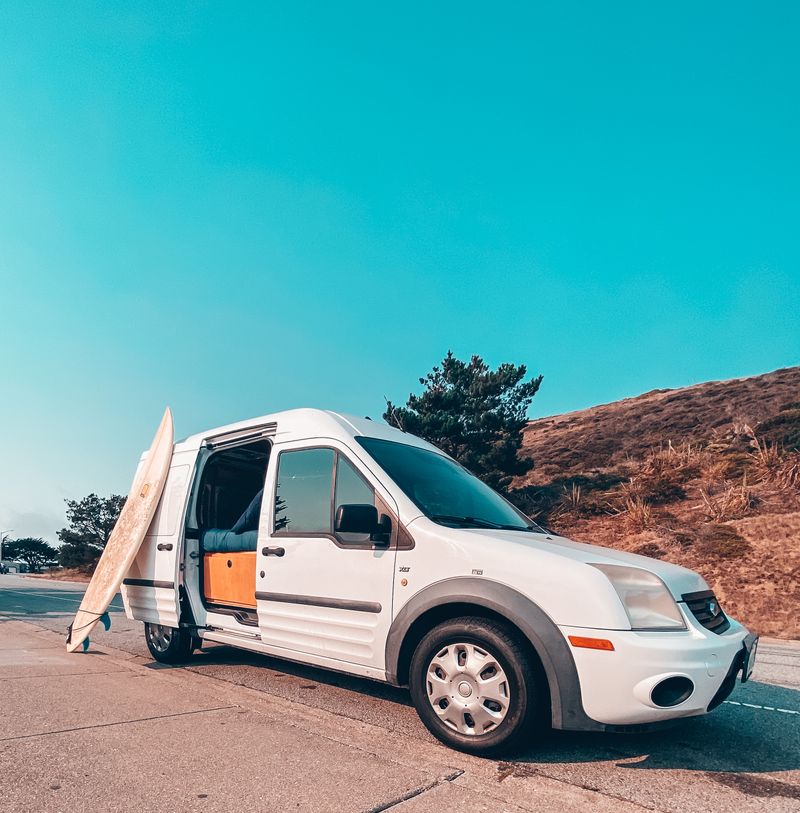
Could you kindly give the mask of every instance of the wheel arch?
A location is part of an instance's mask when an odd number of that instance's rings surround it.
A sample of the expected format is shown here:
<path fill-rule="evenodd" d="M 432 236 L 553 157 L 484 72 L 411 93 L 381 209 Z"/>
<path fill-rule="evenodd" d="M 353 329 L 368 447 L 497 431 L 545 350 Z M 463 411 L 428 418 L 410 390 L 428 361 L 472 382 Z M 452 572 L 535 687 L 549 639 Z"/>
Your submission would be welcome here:
<path fill-rule="evenodd" d="M 396 685 L 405 685 L 408 680 L 408 668 L 415 648 L 426 632 L 441 622 L 458 616 L 471 615 L 501 620 L 514 626 L 533 649 L 546 677 L 550 696 L 552 724 L 554 728 L 577 728 L 585 730 L 601 726 L 588 718 L 583 709 L 578 675 L 574 660 L 564 637 L 546 613 L 530 599 L 507 585 L 483 578 L 457 577 L 437 582 L 418 592 L 400 609 L 389 630 L 386 645 L 386 666 L 387 680 Z"/>

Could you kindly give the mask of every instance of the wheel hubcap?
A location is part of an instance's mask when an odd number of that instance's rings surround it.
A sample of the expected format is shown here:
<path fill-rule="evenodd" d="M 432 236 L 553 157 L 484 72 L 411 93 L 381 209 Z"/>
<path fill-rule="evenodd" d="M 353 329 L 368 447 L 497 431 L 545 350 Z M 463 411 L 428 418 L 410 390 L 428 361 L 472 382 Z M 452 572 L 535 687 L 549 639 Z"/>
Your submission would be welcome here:
<path fill-rule="evenodd" d="M 441 721 L 450 728 L 462 734 L 473 736 L 485 734 L 497 727 L 505 718 L 509 708 L 510 694 L 507 676 L 495 657 L 484 648 L 469 643 L 455 643 L 448 645 L 437 653 L 429 663 L 426 676 L 427 695 L 433 709 Z"/>
<path fill-rule="evenodd" d="M 158 652 L 165 652 L 169 648 L 172 637 L 172 628 L 165 626 L 156 624 L 152 624 L 148 626 L 151 644 Z"/>

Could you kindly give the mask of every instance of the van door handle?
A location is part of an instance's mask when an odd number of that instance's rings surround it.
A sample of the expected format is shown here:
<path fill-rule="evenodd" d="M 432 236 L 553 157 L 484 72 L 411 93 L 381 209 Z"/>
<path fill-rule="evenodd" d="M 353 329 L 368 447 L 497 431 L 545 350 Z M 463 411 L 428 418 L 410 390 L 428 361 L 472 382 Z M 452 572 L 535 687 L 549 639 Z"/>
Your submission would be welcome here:
<path fill-rule="evenodd" d="M 262 550 L 262 554 L 266 556 L 276 556 L 281 557 L 285 555 L 285 549 L 282 547 L 264 547 Z"/>
<path fill-rule="evenodd" d="M 174 548 L 172 543 L 159 543 L 157 546 L 157 550 L 160 551 L 170 551 Z"/>

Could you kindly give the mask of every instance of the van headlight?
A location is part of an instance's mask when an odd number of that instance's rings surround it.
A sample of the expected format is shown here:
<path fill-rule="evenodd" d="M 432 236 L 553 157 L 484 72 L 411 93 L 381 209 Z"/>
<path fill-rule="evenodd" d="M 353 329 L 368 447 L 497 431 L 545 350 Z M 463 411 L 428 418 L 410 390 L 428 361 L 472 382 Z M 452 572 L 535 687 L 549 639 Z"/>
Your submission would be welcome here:
<path fill-rule="evenodd" d="M 677 604 L 662 580 L 651 572 L 638 568 L 617 565 L 591 564 L 608 578 L 617 593 L 629 619 L 632 630 L 668 630 L 687 629 Z"/>

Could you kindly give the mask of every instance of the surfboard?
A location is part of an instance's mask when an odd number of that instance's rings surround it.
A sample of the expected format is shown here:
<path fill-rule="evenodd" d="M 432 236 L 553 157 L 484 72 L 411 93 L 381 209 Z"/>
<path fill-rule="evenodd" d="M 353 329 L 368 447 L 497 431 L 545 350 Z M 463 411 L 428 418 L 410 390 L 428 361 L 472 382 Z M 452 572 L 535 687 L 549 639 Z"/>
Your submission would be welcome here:
<path fill-rule="evenodd" d="M 171 410 L 167 407 L 152 443 L 134 478 L 128 497 L 105 547 L 70 628 L 67 640 L 67 652 L 74 652 L 82 645 L 99 621 L 107 619 L 106 613 L 140 547 L 154 516 L 161 497 L 171 461 L 173 446 L 173 422 Z"/>

